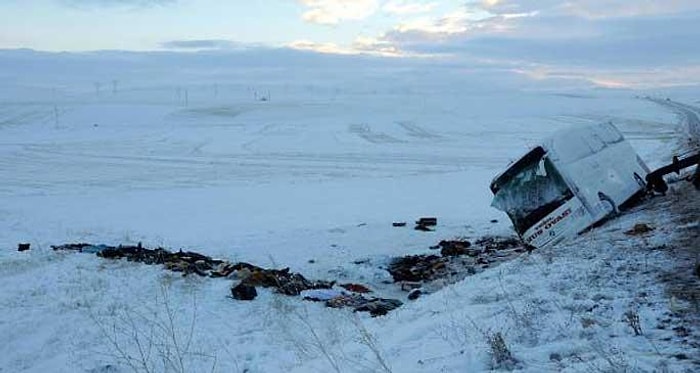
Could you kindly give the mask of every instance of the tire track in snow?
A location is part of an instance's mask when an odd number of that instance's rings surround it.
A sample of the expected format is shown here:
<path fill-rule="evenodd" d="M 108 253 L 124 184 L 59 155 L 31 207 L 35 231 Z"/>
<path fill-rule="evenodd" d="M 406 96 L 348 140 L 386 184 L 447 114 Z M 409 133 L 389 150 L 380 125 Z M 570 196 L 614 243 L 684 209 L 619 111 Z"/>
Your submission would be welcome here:
<path fill-rule="evenodd" d="M 3 180 L 0 190 L 0 194 L 10 195 L 100 187 L 105 188 L 127 188 L 148 189 L 174 187 L 194 187 L 222 185 L 232 182 L 264 182 L 274 178 L 284 177 L 317 179 L 321 178 L 376 177 L 457 172 L 471 166 L 498 166 L 507 160 L 476 155 L 380 153 L 376 154 L 356 153 L 212 153 L 170 152 L 166 149 L 150 155 L 148 144 L 124 146 L 120 144 L 97 146 L 93 144 L 29 144 L 8 149 L 0 159 L 0 176 Z"/>
<path fill-rule="evenodd" d="M 441 136 L 428 131 L 422 127 L 410 121 L 400 121 L 396 123 L 406 131 L 408 135 L 416 138 L 427 139 L 437 139 L 441 138 Z"/>
<path fill-rule="evenodd" d="M 365 124 L 351 124 L 348 129 L 349 132 L 371 143 L 377 144 L 398 143 L 404 143 L 405 141 L 398 139 L 387 134 L 382 132 L 374 132 L 369 125 Z"/>
<path fill-rule="evenodd" d="M 27 107 L 7 108 L 0 113 L 0 128 L 4 127 L 24 125 L 34 123 L 46 123 L 52 121 L 55 112 L 44 107 L 29 106 L 31 107 Z"/>

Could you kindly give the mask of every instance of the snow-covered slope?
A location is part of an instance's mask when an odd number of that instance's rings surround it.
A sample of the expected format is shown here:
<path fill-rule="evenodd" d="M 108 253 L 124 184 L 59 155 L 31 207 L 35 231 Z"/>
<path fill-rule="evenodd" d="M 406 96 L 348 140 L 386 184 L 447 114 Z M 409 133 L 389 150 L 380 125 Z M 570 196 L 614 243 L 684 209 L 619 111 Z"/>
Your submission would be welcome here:
<path fill-rule="evenodd" d="M 3 87 L 0 120 L 0 371 L 110 372 L 156 370 L 268 372 L 285 371 L 479 371 L 493 368 L 491 348 L 501 335 L 514 360 L 499 367 L 530 371 L 661 370 L 690 370 L 694 365 L 673 355 L 692 355 L 671 330 L 655 328 L 670 306 L 655 275 L 673 265 L 661 248 L 671 234 L 665 210 L 640 209 L 563 247 L 523 256 L 408 303 L 385 317 L 372 318 L 262 291 L 256 300 L 244 303 L 227 298 L 232 280 L 181 277 L 155 267 L 126 262 L 107 262 L 93 256 L 51 251 L 48 245 L 84 241 L 112 244 L 142 242 L 148 246 L 193 249 L 212 256 L 273 267 L 289 267 L 312 278 L 364 283 L 403 298 L 406 294 L 384 283 L 390 277 L 381 267 L 392 256 L 422 253 L 442 239 L 511 233 L 506 217 L 490 207 L 489 180 L 535 141 L 563 125 L 611 119 L 626 133 L 648 163 L 657 167 L 675 146 L 678 120 L 671 111 L 623 91 L 560 92 L 551 90 L 477 90 L 472 86 L 457 87 L 448 79 L 411 87 L 408 74 L 393 85 L 364 80 L 335 86 L 293 81 L 256 86 L 256 81 L 183 87 L 140 85 L 136 90 L 123 83 L 114 92 L 66 89 L 51 92 L 34 87 Z M 439 223 L 435 233 L 390 226 L 393 221 L 412 221 L 421 216 L 438 216 Z M 622 234 L 638 221 L 657 227 L 649 236 L 632 237 Z M 628 311 L 638 315 L 643 334 L 638 337 L 624 320 Z M 32 251 L 15 252 L 18 242 L 31 242 Z"/>

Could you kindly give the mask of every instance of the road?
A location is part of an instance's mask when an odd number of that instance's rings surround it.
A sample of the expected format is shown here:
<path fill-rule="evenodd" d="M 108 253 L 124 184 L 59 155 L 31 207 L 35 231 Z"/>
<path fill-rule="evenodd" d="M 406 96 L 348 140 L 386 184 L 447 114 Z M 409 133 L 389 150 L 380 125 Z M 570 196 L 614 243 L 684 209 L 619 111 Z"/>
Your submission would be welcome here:
<path fill-rule="evenodd" d="M 683 122 L 687 125 L 687 129 L 696 147 L 700 145 L 700 108 L 683 103 L 666 99 L 648 98 L 648 100 L 668 108 L 675 112 L 683 118 Z"/>

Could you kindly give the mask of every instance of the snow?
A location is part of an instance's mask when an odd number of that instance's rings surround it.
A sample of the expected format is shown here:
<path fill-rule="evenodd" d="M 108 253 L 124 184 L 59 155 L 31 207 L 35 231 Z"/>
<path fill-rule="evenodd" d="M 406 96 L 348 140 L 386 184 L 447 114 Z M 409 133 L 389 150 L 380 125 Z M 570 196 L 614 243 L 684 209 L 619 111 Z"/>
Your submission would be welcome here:
<path fill-rule="evenodd" d="M 500 332 L 522 371 L 659 370 L 692 370 L 691 361 L 674 359 L 673 354 L 688 353 L 670 330 L 654 329 L 657 319 L 667 316 L 669 302 L 654 275 L 672 265 L 664 251 L 648 249 L 663 244 L 673 232 L 662 228 L 649 238 L 630 238 L 622 232 L 639 220 L 664 228 L 665 213 L 641 209 L 605 225 L 564 246 L 520 257 L 411 302 L 383 317 L 373 318 L 263 291 L 255 301 L 245 302 L 229 299 L 231 280 L 182 277 L 152 266 L 102 260 L 93 255 L 50 251 L 49 245 L 71 242 L 126 243 L 193 249 L 212 256 L 299 271 L 310 278 L 362 283 L 381 291 L 383 296 L 405 298 L 406 293 L 384 282 L 391 278 L 382 268 L 390 257 L 425 252 L 439 241 L 456 237 L 476 238 L 488 234 L 513 234 L 506 216 L 490 207 L 489 181 L 538 140 L 566 125 L 613 120 L 652 168 L 662 164 L 676 145 L 677 116 L 667 108 L 636 97 L 633 92 L 586 89 L 569 92 L 533 85 L 533 89 L 510 89 L 501 81 L 486 92 L 474 88 L 490 84 L 473 75 L 455 82 L 452 76 L 416 77 L 412 70 L 381 79 L 355 71 L 357 80 L 307 80 L 276 74 L 261 83 L 259 70 L 230 83 L 165 83 L 157 77 L 134 85 L 123 79 L 114 94 L 104 85 L 98 96 L 87 76 L 75 83 L 53 82 L 54 89 L 12 81 L 1 89 L 0 122 L 0 372 L 132 372 L 125 355 L 150 362 L 156 371 L 392 371 L 396 372 L 481 371 L 491 367 L 488 337 Z M 436 232 L 417 232 L 410 225 L 421 216 L 438 216 Z M 636 337 L 622 317 L 630 309 L 638 313 L 644 334 Z M 150 357 L 141 359 L 136 341 L 152 349 Z M 256 92 L 271 92 L 270 101 L 254 101 Z M 15 252 L 18 242 L 32 243 L 30 252 Z M 410 222 L 407 228 L 392 228 L 394 221 Z"/>

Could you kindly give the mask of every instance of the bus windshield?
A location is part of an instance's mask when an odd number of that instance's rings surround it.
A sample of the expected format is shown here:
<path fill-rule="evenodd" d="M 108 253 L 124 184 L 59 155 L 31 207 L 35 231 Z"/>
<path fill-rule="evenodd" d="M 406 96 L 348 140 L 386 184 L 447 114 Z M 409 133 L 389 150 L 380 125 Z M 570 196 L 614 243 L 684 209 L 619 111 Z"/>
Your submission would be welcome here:
<path fill-rule="evenodd" d="M 514 165 L 491 186 L 495 194 L 492 206 L 507 213 L 512 221 L 517 232 L 521 234 L 573 197 L 573 194 L 544 152 L 539 148 L 538 152 L 533 151 Z"/>

